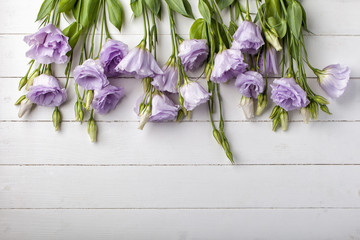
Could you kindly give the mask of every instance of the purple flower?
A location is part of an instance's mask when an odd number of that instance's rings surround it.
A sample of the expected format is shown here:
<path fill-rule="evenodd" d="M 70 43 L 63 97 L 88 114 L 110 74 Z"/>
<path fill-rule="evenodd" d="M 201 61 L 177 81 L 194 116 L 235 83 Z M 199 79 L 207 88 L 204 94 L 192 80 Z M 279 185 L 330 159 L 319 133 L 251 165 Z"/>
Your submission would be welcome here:
<path fill-rule="evenodd" d="M 315 70 L 315 74 L 317 75 L 318 79 L 318 81 L 323 90 L 332 98 L 337 98 L 341 96 L 344 92 L 347 86 L 348 82 L 350 78 L 350 71 L 349 67 L 340 65 L 341 64 L 338 64 L 334 65 L 330 65 L 325 68 L 321 71 L 322 70 Z"/>
<path fill-rule="evenodd" d="M 253 71 L 248 71 L 246 72 L 241 74 L 236 78 L 235 85 L 239 90 L 242 95 L 248 98 L 257 98 L 259 94 L 264 92 L 266 83 L 265 82 L 263 77 L 260 73 Z"/>
<path fill-rule="evenodd" d="M 155 122 L 170 121 L 174 120 L 177 116 L 179 108 L 179 106 L 177 106 L 166 96 L 162 94 L 162 95 L 157 94 L 153 96 L 152 100 L 152 104 L 151 115 L 148 121 Z"/>
<path fill-rule="evenodd" d="M 109 82 L 105 74 L 104 75 L 104 70 L 100 64 L 99 63 L 99 62 L 92 59 L 88 59 L 81 65 L 76 67 L 73 72 L 75 81 L 77 84 L 87 90 L 97 90 L 101 89 L 107 85 L 109 84 Z"/>
<path fill-rule="evenodd" d="M 178 67 L 173 65 L 174 64 L 168 64 L 170 65 L 165 65 L 163 69 L 164 73 L 163 75 L 159 75 L 155 76 L 151 84 L 157 89 L 161 91 L 166 91 L 172 93 L 177 93 L 178 91 L 177 87 L 178 79 Z"/>
<path fill-rule="evenodd" d="M 278 73 L 278 61 L 277 54 L 276 50 L 272 47 L 268 47 L 266 51 L 265 63 L 266 69 L 266 74 L 269 75 L 274 74 L 272 75 L 277 75 Z M 259 64 L 260 71 L 263 75 L 265 74 L 264 63 L 264 53 L 261 53 L 260 55 L 258 64 Z"/>
<path fill-rule="evenodd" d="M 131 75 L 138 79 L 142 79 L 148 77 L 153 78 L 157 75 L 162 75 L 163 73 L 155 59 L 151 53 L 147 49 L 143 48 L 139 45 L 139 46 L 132 49 L 120 62 L 115 69 L 116 71 Z"/>
<path fill-rule="evenodd" d="M 214 66 L 211 75 L 210 79 L 214 82 L 219 83 L 223 83 L 232 78 L 233 78 L 246 70 L 247 66 L 247 65 L 244 61 L 244 59 L 242 53 L 238 50 L 230 49 L 226 49 L 216 55 Z"/>
<path fill-rule="evenodd" d="M 240 50 L 244 53 L 252 54 L 252 55 L 257 53 L 260 48 L 264 45 L 264 41 L 262 37 L 260 27 L 255 24 L 255 23 L 245 20 L 239 27 L 235 33 L 233 37 L 234 40 L 231 48 Z"/>
<path fill-rule="evenodd" d="M 209 51 L 206 40 L 202 39 L 198 40 L 197 39 L 193 39 L 191 40 L 184 40 L 179 46 L 179 52 L 178 56 L 179 56 L 184 67 L 185 71 L 193 71 L 199 68 L 204 63 L 208 56 Z"/>
<path fill-rule="evenodd" d="M 184 101 L 183 106 L 189 111 L 191 111 L 201 104 L 206 103 L 211 95 L 211 94 L 204 89 L 199 83 L 192 81 L 188 81 L 184 83 L 184 84 L 180 89 L 181 96 L 183 97 Z"/>
<path fill-rule="evenodd" d="M 306 92 L 299 86 L 293 78 L 283 78 L 274 80 L 274 84 L 271 84 L 272 89 L 271 96 L 272 100 L 279 106 L 287 111 L 289 111 L 306 107 L 309 103 Z"/>
<path fill-rule="evenodd" d="M 68 38 L 58 29 L 52 24 L 48 24 L 37 32 L 31 35 L 24 37 L 24 41 L 30 46 L 30 50 L 26 51 L 26 56 L 33 59 L 42 64 L 49 64 L 53 63 L 60 64 L 67 62 L 68 58 L 67 54 L 71 49 L 71 48 L 68 42 Z"/>
<path fill-rule="evenodd" d="M 100 114 L 105 114 L 114 109 L 117 105 L 125 93 L 123 88 L 110 85 L 107 85 L 107 86 L 99 90 L 95 90 L 94 93 L 94 98 L 92 103 L 92 107 Z"/>
<path fill-rule="evenodd" d="M 55 77 L 43 74 L 34 79 L 33 84 L 29 89 L 29 91 L 26 96 L 31 102 L 41 106 L 57 107 L 64 103 L 67 97 L 66 90 L 60 87 L 59 82 Z"/>
<path fill-rule="evenodd" d="M 115 71 L 115 68 L 120 62 L 128 53 L 128 46 L 120 41 L 113 40 L 109 39 L 102 47 L 99 57 L 99 59 L 104 69 L 105 75 L 108 77 L 118 77 L 121 73 Z"/>

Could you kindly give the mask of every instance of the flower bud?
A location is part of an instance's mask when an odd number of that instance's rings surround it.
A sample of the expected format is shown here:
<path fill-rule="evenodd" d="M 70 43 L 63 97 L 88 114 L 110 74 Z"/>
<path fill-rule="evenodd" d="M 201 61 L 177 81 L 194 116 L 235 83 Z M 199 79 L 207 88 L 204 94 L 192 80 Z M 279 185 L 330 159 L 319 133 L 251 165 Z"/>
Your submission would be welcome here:
<path fill-rule="evenodd" d="M 26 86 L 26 90 L 30 90 L 29 89 L 33 84 L 34 79 L 38 76 L 40 75 L 40 70 L 38 69 L 36 69 L 30 76 L 28 79 Z"/>
<path fill-rule="evenodd" d="M 231 162 L 233 165 L 235 163 L 233 159 L 233 156 L 231 152 L 230 151 L 226 151 L 226 154 L 228 158 Z"/>
<path fill-rule="evenodd" d="M 84 112 L 80 103 L 79 103 L 78 107 L 79 119 L 81 123 L 83 123 L 84 117 Z"/>
<path fill-rule="evenodd" d="M 255 117 L 254 112 L 254 102 L 253 98 L 249 98 L 242 96 L 242 98 L 240 102 L 240 106 L 242 107 L 244 114 L 246 118 L 247 119 L 251 119 Z"/>
<path fill-rule="evenodd" d="M 143 86 L 144 92 L 149 92 L 151 88 L 152 84 L 151 86 L 152 79 L 150 78 L 144 78 L 143 81 Z"/>
<path fill-rule="evenodd" d="M 276 118 L 273 118 L 273 125 L 272 130 L 275 132 L 280 122 L 280 120 L 277 116 Z"/>
<path fill-rule="evenodd" d="M 268 103 L 267 96 L 268 95 L 260 94 L 259 93 L 258 100 L 258 101 L 256 109 L 256 115 L 259 116 L 262 114 L 266 107 Z"/>
<path fill-rule="evenodd" d="M 268 42 L 277 50 L 275 51 L 281 51 L 282 49 L 282 47 L 279 41 L 278 35 L 275 29 L 273 28 L 269 29 L 265 29 L 264 33 L 267 41 Z"/>
<path fill-rule="evenodd" d="M 91 117 L 88 122 L 88 133 L 92 142 L 96 142 L 97 138 L 97 126 L 95 120 Z"/>
<path fill-rule="evenodd" d="M 150 105 L 146 105 L 145 109 L 140 113 L 140 123 L 138 129 L 143 130 L 144 127 L 148 121 L 151 115 L 151 109 Z"/>
<path fill-rule="evenodd" d="M 22 95 L 15 103 L 15 105 L 19 105 L 22 101 L 26 99 L 26 95 Z"/>
<path fill-rule="evenodd" d="M 27 100 L 21 102 L 18 114 L 18 117 L 21 118 L 26 112 L 30 112 L 32 108 L 33 104 L 33 103 L 30 102 L 29 99 L 25 99 Z"/>
<path fill-rule="evenodd" d="M 179 96 L 179 102 L 180 106 L 183 106 L 184 102 L 184 98 L 180 95 Z"/>
<path fill-rule="evenodd" d="M 284 109 L 280 115 L 280 121 L 282 130 L 285 131 L 288 129 L 288 114 Z"/>
<path fill-rule="evenodd" d="M 183 109 L 180 109 L 178 112 L 178 114 L 176 120 L 178 122 L 180 122 L 184 117 L 185 113 Z"/>
<path fill-rule="evenodd" d="M 79 102 L 77 101 L 74 106 L 75 118 L 76 121 L 79 121 L 80 117 L 79 116 L 79 111 L 78 106 Z"/>
<path fill-rule="evenodd" d="M 319 95 L 317 95 L 313 97 L 313 100 L 321 105 L 325 105 L 330 103 L 323 97 Z"/>
<path fill-rule="evenodd" d="M 222 145 L 222 140 L 220 132 L 216 129 L 213 130 L 213 135 L 217 142 L 221 145 Z"/>
<path fill-rule="evenodd" d="M 325 105 L 320 105 L 320 109 L 324 112 L 330 115 L 332 114 L 329 110 L 329 108 Z"/>
<path fill-rule="evenodd" d="M 18 89 L 19 91 L 26 85 L 28 80 L 27 77 L 23 77 L 23 79 L 22 77 L 19 83 Z"/>
<path fill-rule="evenodd" d="M 55 131 L 58 131 L 60 127 L 61 119 L 61 114 L 58 108 L 56 107 L 54 111 L 52 116 L 53 124 L 55 128 Z"/>
<path fill-rule="evenodd" d="M 94 91 L 92 90 L 88 90 L 90 91 L 87 91 L 86 97 L 86 101 L 85 108 L 87 110 L 89 110 L 94 97 Z"/>
<path fill-rule="evenodd" d="M 310 111 L 307 107 L 305 108 L 301 108 L 300 112 L 301 112 L 303 119 L 304 123 L 308 124 L 310 119 Z"/>

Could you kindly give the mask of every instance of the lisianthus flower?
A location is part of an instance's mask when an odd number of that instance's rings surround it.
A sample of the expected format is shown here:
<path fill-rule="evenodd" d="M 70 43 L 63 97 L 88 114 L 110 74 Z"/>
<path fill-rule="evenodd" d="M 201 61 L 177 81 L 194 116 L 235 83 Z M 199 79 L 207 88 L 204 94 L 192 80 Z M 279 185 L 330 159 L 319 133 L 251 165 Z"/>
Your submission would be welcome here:
<path fill-rule="evenodd" d="M 242 54 L 239 50 L 231 49 L 225 49 L 216 55 L 215 60 L 214 66 L 210 77 L 210 80 L 217 83 L 223 83 L 230 79 L 235 77 L 241 73 L 243 73 L 246 69 L 248 65 L 244 62 L 244 59 Z"/>
<path fill-rule="evenodd" d="M 347 87 L 350 76 L 351 71 L 350 71 L 349 67 L 338 64 L 334 64 L 336 65 L 330 65 L 325 68 L 322 70 L 315 70 L 315 74 L 317 75 L 318 79 L 318 81 L 321 87 L 330 97 L 335 99 L 339 97 L 343 94 Z"/>
<path fill-rule="evenodd" d="M 177 85 L 179 76 L 178 75 L 178 67 L 170 60 L 163 68 L 163 70 L 164 74 L 155 76 L 152 82 L 151 83 L 155 88 L 161 91 L 165 91 L 171 93 L 176 93 L 178 92 Z"/>
<path fill-rule="evenodd" d="M 29 91 L 26 96 L 31 102 L 41 106 L 53 107 L 57 107 L 66 101 L 67 96 L 65 88 L 61 88 L 58 80 L 54 77 L 46 74 L 42 74 L 35 78 L 32 85 L 29 89 Z"/>
<path fill-rule="evenodd" d="M 293 78 L 280 78 L 282 79 L 277 79 L 270 85 L 272 88 L 271 97 L 275 104 L 288 111 L 294 110 L 306 107 L 309 103 L 306 92 L 299 86 Z"/>
<path fill-rule="evenodd" d="M 116 72 L 115 68 L 120 62 L 128 53 L 128 46 L 124 43 L 123 42 L 109 39 L 102 47 L 99 57 L 99 59 L 104 69 L 104 72 L 107 77 L 117 77 L 122 73 Z"/>
<path fill-rule="evenodd" d="M 94 93 L 94 98 L 92 102 L 92 107 L 100 114 L 105 114 L 114 109 L 117 105 L 125 93 L 123 88 L 110 85 L 107 85 L 107 86 L 99 90 L 95 90 Z"/>
<path fill-rule="evenodd" d="M 68 56 L 66 55 L 71 49 L 71 48 L 68 42 L 68 38 L 57 28 L 51 23 L 40 29 L 37 33 L 24 37 L 24 41 L 30 46 L 30 50 L 26 51 L 26 56 L 33 59 L 42 64 L 49 64 L 53 63 L 60 64 L 66 63 L 68 60 Z"/>
<path fill-rule="evenodd" d="M 158 75 L 162 75 L 163 72 L 156 61 L 153 55 L 144 47 L 142 42 L 141 44 L 131 50 L 120 62 L 115 69 L 116 71 L 133 76 L 138 79 L 142 79 L 148 77 L 153 78 Z"/>
<path fill-rule="evenodd" d="M 109 82 L 104 72 L 104 70 L 102 66 L 101 66 L 99 62 L 92 59 L 87 59 L 82 65 L 78 66 L 75 68 L 73 73 L 75 81 L 77 84 L 87 90 L 97 90 L 101 89 L 109 84 Z"/>
<path fill-rule="evenodd" d="M 192 81 L 188 80 L 181 86 L 180 91 L 182 98 L 183 96 L 184 102 L 183 104 L 186 109 L 186 110 L 191 111 L 195 109 L 198 106 L 208 101 L 211 94 L 204 89 L 199 83 Z"/>
<path fill-rule="evenodd" d="M 237 87 L 241 94 L 247 98 L 257 98 L 259 94 L 264 92 L 265 86 L 266 85 L 265 81 L 263 77 L 260 73 L 253 71 L 248 71 L 246 72 L 238 75 L 235 82 L 235 86 Z"/>
<path fill-rule="evenodd" d="M 261 34 L 261 30 L 259 26 L 252 22 L 247 20 L 246 20 L 241 23 L 241 24 L 233 36 L 234 41 L 233 42 L 231 48 L 241 50 L 241 52 L 249 54 L 256 54 L 259 50 L 264 44 L 264 41 Z"/>
<path fill-rule="evenodd" d="M 265 59 L 266 73 L 268 75 L 277 75 L 278 73 L 278 61 L 277 54 L 276 50 L 272 47 L 267 47 L 265 55 L 266 55 Z M 264 63 L 264 53 L 261 53 L 259 59 L 258 63 L 260 70 L 260 71 L 263 75 L 265 74 Z"/>
<path fill-rule="evenodd" d="M 206 40 L 202 39 L 198 40 L 199 39 L 192 39 L 190 40 L 184 40 L 179 46 L 179 52 L 178 56 L 179 56 L 184 67 L 185 71 L 193 71 L 198 69 L 204 63 L 208 56 L 209 50 Z"/>

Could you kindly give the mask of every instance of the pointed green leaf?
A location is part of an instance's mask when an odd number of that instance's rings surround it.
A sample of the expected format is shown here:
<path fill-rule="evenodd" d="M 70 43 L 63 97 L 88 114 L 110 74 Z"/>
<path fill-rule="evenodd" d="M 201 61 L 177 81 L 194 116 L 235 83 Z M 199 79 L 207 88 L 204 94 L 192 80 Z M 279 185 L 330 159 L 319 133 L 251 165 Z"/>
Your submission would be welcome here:
<path fill-rule="evenodd" d="M 198 6 L 199 10 L 199 11 L 205 20 L 208 24 L 211 24 L 212 13 L 209 7 L 205 1 L 203 0 L 199 0 Z"/>
<path fill-rule="evenodd" d="M 64 35 L 68 37 L 69 37 L 69 44 L 71 47 L 73 49 L 78 41 L 79 38 L 81 34 L 83 28 L 82 27 L 78 22 L 73 22 L 73 23 L 63 30 Z"/>
<path fill-rule="evenodd" d="M 145 2 L 146 4 L 153 14 L 158 15 L 160 11 L 161 7 L 161 0 L 145 0 Z"/>
<path fill-rule="evenodd" d="M 55 0 L 44 0 L 38 13 L 36 21 L 37 21 L 41 20 L 52 13 L 50 12 L 54 9 L 55 5 Z"/>
<path fill-rule="evenodd" d="M 203 18 L 199 18 L 193 23 L 190 29 L 190 39 L 206 39 L 206 24 L 204 19 Z"/>
<path fill-rule="evenodd" d="M 58 4 L 58 10 L 56 11 L 61 12 L 66 12 L 73 9 L 77 1 L 78 0 L 60 0 Z"/>
<path fill-rule="evenodd" d="M 191 6 L 187 0 L 165 0 L 169 7 L 174 11 L 186 17 L 190 18 L 194 18 L 192 11 Z"/>
<path fill-rule="evenodd" d="M 233 4 L 235 0 L 216 0 L 216 2 L 219 8 L 222 10 L 228 7 L 232 4 Z"/>
<path fill-rule="evenodd" d="M 303 18 L 302 14 L 302 10 L 301 6 L 297 1 L 293 1 L 291 5 L 289 5 L 287 10 L 288 12 L 288 22 L 290 29 L 292 33 L 296 39 L 299 39 Z"/>
<path fill-rule="evenodd" d="M 106 0 L 108 9 L 109 17 L 110 22 L 120 31 L 122 26 L 124 13 L 123 10 L 122 6 L 119 0 Z"/>
<path fill-rule="evenodd" d="M 138 17 L 142 15 L 143 8 L 142 5 L 142 0 L 131 0 L 131 1 L 130 5 L 132 10 L 135 17 Z"/>

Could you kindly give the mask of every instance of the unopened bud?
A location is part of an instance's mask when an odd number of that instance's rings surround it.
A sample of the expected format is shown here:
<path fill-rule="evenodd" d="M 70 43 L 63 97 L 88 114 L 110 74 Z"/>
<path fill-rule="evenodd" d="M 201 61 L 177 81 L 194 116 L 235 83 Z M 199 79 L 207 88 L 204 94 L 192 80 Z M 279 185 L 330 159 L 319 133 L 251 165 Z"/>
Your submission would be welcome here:
<path fill-rule="evenodd" d="M 242 107 L 244 114 L 246 118 L 247 119 L 251 119 L 255 117 L 254 112 L 254 100 L 252 98 L 248 98 L 243 96 L 240 102 L 240 106 Z"/>
<path fill-rule="evenodd" d="M 180 94 L 179 98 L 179 102 L 180 106 L 183 106 L 184 104 L 184 99 Z"/>
<path fill-rule="evenodd" d="M 288 117 L 288 113 L 284 110 L 283 110 L 280 116 L 281 127 L 283 131 L 286 131 L 288 128 L 288 122 L 289 118 Z"/>
<path fill-rule="evenodd" d="M 310 110 L 307 108 L 301 108 L 300 112 L 301 112 L 303 119 L 304 123 L 308 124 L 310 120 Z"/>
<path fill-rule="evenodd" d="M 323 97 L 319 95 L 317 95 L 313 97 L 314 101 L 320 104 L 321 105 L 325 105 L 329 104 L 328 100 Z"/>
<path fill-rule="evenodd" d="M 268 95 L 259 94 L 258 99 L 258 101 L 256 109 L 256 115 L 259 116 L 262 114 L 265 109 L 268 103 L 267 96 Z"/>
<path fill-rule="evenodd" d="M 265 37 L 268 43 L 269 42 L 276 50 L 277 51 L 281 51 L 282 49 L 282 47 L 279 41 L 278 35 L 275 29 L 273 28 L 269 29 L 271 30 L 267 29 L 264 31 Z"/>
<path fill-rule="evenodd" d="M 34 79 L 38 76 L 40 75 L 40 70 L 38 69 L 36 69 L 30 76 L 28 79 L 26 86 L 26 90 L 30 90 L 29 89 L 33 84 Z"/>
<path fill-rule="evenodd" d="M 320 105 L 320 109 L 324 112 L 330 115 L 332 114 L 329 110 L 329 108 L 325 105 Z"/>
<path fill-rule="evenodd" d="M 89 110 L 94 97 L 94 91 L 92 90 L 88 90 L 86 95 L 86 99 L 85 108 L 87 110 Z"/>
<path fill-rule="evenodd" d="M 88 133 L 92 142 L 96 142 L 97 138 L 97 126 L 95 120 L 92 118 L 90 118 L 88 122 Z"/>
<path fill-rule="evenodd" d="M 150 105 L 147 105 L 144 110 L 140 113 L 140 123 L 138 129 L 143 130 L 144 127 L 148 121 L 151 115 L 151 110 Z"/>
<path fill-rule="evenodd" d="M 15 105 L 19 105 L 22 101 L 26 99 L 26 95 L 22 95 L 15 103 Z"/>
<path fill-rule="evenodd" d="M 80 117 L 79 116 L 79 111 L 78 106 L 79 102 L 77 101 L 74 106 L 75 118 L 76 121 L 79 121 Z"/>
<path fill-rule="evenodd" d="M 18 117 L 21 118 L 26 112 L 30 112 L 32 108 L 33 104 L 34 103 L 31 103 L 29 99 L 25 99 L 27 100 L 21 102 L 18 114 Z"/>
<path fill-rule="evenodd" d="M 233 164 L 236 162 L 234 162 L 232 153 L 229 151 L 227 151 L 226 154 L 231 163 Z"/>
<path fill-rule="evenodd" d="M 183 119 L 185 114 L 183 110 L 181 108 L 178 112 L 177 118 L 176 121 L 179 122 Z"/>
<path fill-rule="evenodd" d="M 220 132 L 216 129 L 213 130 L 213 135 L 217 142 L 221 145 L 222 145 L 222 140 Z"/>
<path fill-rule="evenodd" d="M 273 125 L 272 130 L 275 132 L 276 131 L 278 126 L 280 122 L 280 120 L 277 116 L 276 118 L 273 118 Z"/>
<path fill-rule="evenodd" d="M 19 83 L 18 89 L 19 91 L 26 85 L 28 80 L 27 77 L 23 77 L 23 79 L 22 77 Z"/>
<path fill-rule="evenodd" d="M 60 127 L 61 119 L 61 114 L 57 106 L 54 111 L 52 116 L 53 124 L 55 128 L 55 131 L 58 131 Z"/>
<path fill-rule="evenodd" d="M 143 81 L 143 86 L 144 92 L 149 92 L 151 88 L 151 84 L 152 80 L 151 78 L 144 78 Z"/>

